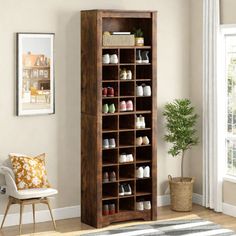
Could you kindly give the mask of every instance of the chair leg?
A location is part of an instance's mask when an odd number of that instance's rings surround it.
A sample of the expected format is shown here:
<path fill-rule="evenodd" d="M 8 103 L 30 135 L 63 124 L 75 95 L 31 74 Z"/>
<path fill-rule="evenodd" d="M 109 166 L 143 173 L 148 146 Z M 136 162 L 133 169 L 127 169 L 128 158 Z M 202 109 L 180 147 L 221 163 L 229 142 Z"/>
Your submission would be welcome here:
<path fill-rule="evenodd" d="M 56 229 L 56 224 L 54 219 L 53 216 L 52 212 L 48 199 L 46 199 L 46 203 L 50 212 L 50 213 L 52 220 L 55 231 Z"/>
<path fill-rule="evenodd" d="M 24 205 L 21 201 L 20 206 L 20 217 L 19 228 L 19 232 L 21 235 L 22 227 L 22 215 L 24 207 Z"/>
<path fill-rule="evenodd" d="M 34 228 L 34 232 L 35 230 L 35 204 L 33 202 L 32 206 L 33 214 L 33 218 Z"/>
<path fill-rule="evenodd" d="M 1 230 L 2 228 L 4 223 L 8 212 L 10 207 L 12 203 L 12 200 L 10 196 L 8 202 L 8 203 L 6 208 L 3 220 L 1 226 Z"/>

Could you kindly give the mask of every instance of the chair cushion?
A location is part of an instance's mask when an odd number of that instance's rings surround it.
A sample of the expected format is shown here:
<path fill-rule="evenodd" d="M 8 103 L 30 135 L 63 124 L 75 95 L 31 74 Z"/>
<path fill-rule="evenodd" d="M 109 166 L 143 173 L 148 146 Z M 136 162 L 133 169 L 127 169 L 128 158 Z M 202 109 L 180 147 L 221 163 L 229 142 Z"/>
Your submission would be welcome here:
<path fill-rule="evenodd" d="M 17 198 L 18 199 L 28 199 L 37 198 L 48 197 L 56 194 L 59 192 L 55 189 L 51 188 L 34 188 L 36 189 L 32 189 L 20 190 L 16 192 L 13 197 Z"/>
<path fill-rule="evenodd" d="M 23 155 L 21 156 L 17 156 L 13 154 L 10 154 L 10 158 L 12 163 L 13 169 L 14 175 L 15 173 L 15 179 L 16 185 L 18 190 L 30 189 L 41 188 L 46 188 L 50 187 L 47 177 L 47 175 L 45 165 L 45 154 L 39 154 L 41 155 L 35 157 L 31 157 Z"/>

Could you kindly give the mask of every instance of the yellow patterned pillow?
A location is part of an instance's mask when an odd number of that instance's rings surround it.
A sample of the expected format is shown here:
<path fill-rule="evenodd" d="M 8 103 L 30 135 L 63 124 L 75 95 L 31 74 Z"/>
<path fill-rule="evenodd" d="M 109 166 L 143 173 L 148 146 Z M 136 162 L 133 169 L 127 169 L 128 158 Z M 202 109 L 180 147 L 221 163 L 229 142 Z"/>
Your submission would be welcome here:
<path fill-rule="evenodd" d="M 15 175 L 15 179 L 18 190 L 37 188 L 46 188 L 50 187 L 47 177 L 47 175 L 45 165 L 45 153 L 43 153 L 38 156 L 34 157 L 22 156 L 11 154 L 10 153 L 10 158 L 12 163 L 13 169 L 13 171 Z"/>

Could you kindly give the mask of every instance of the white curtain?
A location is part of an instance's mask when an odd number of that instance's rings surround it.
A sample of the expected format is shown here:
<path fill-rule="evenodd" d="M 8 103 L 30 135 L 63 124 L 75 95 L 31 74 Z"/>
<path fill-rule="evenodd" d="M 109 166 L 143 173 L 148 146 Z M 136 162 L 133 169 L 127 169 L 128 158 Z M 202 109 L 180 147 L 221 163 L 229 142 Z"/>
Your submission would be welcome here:
<path fill-rule="evenodd" d="M 219 94 L 219 89 L 223 83 L 219 79 L 217 62 L 218 63 L 217 57 L 219 38 L 220 10 L 219 7 L 220 5 L 219 0 L 203 0 L 203 8 L 204 10 L 203 15 L 204 19 L 203 22 L 204 26 L 203 38 L 204 50 L 203 54 L 204 58 L 203 65 L 203 134 L 203 204 L 207 207 L 219 212 L 222 212 L 222 182 L 221 163 L 224 155 L 222 147 L 224 146 L 224 141 L 222 133 L 223 132 L 222 125 L 220 105 L 221 102 Z"/>

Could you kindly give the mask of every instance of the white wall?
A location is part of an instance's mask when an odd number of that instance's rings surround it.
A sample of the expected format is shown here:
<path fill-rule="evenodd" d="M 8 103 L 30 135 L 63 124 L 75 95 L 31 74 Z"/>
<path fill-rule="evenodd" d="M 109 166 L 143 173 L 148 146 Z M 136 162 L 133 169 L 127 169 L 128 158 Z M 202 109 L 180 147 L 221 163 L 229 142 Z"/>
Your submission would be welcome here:
<path fill-rule="evenodd" d="M 164 194 L 167 186 L 166 182 L 168 173 L 174 176 L 180 175 L 180 161 L 167 155 L 167 146 L 163 141 L 163 119 L 161 114 L 164 104 L 176 98 L 189 97 L 190 75 L 189 65 L 190 57 L 190 36 L 189 31 L 190 25 L 189 0 L 153 0 L 145 1 L 141 0 L 131 1 L 99 0 L 95 1 L 91 0 L 84 1 L 72 0 L 68 1 L 60 0 L 37 1 L 33 0 L 0 0 L 0 53 L 0 76 L 1 80 L 0 93 L 0 162 L 5 160 L 9 152 L 15 152 L 31 154 L 37 154 L 43 152 L 47 152 L 47 166 L 49 179 L 53 186 L 59 189 L 59 194 L 53 202 L 53 208 L 80 205 L 80 71 L 80 11 L 86 9 L 107 9 L 158 10 L 158 97 L 158 183 L 158 191 L 160 195 Z M 55 32 L 55 55 L 56 69 L 55 73 L 56 85 L 56 114 L 48 116 L 15 117 L 15 92 L 16 82 L 15 73 L 15 32 Z M 0 211 L 1 215 L 5 204 L 5 197 L 1 197 Z M 189 164 L 186 163 L 186 175 L 189 174 Z"/>

